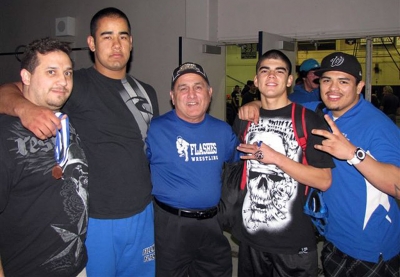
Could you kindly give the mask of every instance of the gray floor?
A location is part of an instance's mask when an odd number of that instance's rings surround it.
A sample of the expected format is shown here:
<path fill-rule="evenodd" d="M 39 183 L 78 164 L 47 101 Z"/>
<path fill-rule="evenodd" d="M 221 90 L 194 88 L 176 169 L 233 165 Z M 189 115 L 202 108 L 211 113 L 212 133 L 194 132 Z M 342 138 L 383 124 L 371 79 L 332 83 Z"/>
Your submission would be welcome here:
<path fill-rule="evenodd" d="M 227 232 L 224 232 L 224 234 L 228 239 L 230 243 L 231 247 L 232 255 L 232 260 L 233 268 L 232 277 L 237 277 L 237 268 L 238 262 L 237 255 L 239 247 L 238 246 L 232 239 L 231 234 Z"/>

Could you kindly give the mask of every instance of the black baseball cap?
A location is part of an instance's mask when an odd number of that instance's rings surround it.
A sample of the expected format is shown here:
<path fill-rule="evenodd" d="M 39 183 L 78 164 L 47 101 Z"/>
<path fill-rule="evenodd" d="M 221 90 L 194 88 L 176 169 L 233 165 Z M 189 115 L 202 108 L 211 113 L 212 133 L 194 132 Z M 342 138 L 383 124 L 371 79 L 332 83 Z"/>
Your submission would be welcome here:
<path fill-rule="evenodd" d="M 322 60 L 320 69 L 315 71 L 314 74 L 321 77 L 323 73 L 329 71 L 339 71 L 347 73 L 355 77 L 357 81 L 362 80 L 362 71 L 361 66 L 359 62 L 355 56 L 351 55 L 341 52 L 335 52 L 328 55 Z"/>
<path fill-rule="evenodd" d="M 179 77 L 185 74 L 190 73 L 194 73 L 199 75 L 204 78 L 208 85 L 210 85 L 208 78 L 203 68 L 198 64 L 190 62 L 186 62 L 178 67 L 173 71 L 171 85 L 171 89 L 173 89 L 176 81 Z"/>

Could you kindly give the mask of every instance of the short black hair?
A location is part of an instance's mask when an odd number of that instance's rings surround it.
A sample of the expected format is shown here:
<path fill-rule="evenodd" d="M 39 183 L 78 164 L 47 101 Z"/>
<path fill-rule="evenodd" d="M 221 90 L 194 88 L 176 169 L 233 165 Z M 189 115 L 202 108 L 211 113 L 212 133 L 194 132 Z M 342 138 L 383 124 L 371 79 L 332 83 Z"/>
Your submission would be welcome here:
<path fill-rule="evenodd" d="M 291 75 L 292 71 L 292 64 L 289 58 L 282 52 L 278 50 L 274 49 L 273 49 L 264 53 L 259 59 L 256 65 L 256 73 L 257 73 L 259 69 L 262 62 L 267 59 L 276 59 L 281 60 L 286 64 L 288 71 L 288 75 Z"/>
<path fill-rule="evenodd" d="M 118 9 L 113 7 L 107 7 L 97 12 L 92 18 L 90 24 L 90 33 L 93 38 L 95 38 L 95 36 L 97 29 L 98 21 L 103 18 L 106 17 L 123 18 L 127 23 L 129 31 L 130 34 L 131 32 L 131 28 L 129 20 L 125 13 Z"/>
<path fill-rule="evenodd" d="M 72 60 L 70 56 L 71 50 L 70 46 L 70 42 L 63 42 L 59 40 L 47 37 L 39 39 L 33 41 L 26 46 L 23 56 L 21 60 L 21 69 L 25 69 L 31 73 L 33 73 L 35 69 L 39 63 L 37 54 L 39 53 L 43 55 L 52 52 L 61 51 L 67 54 L 72 62 Z"/>

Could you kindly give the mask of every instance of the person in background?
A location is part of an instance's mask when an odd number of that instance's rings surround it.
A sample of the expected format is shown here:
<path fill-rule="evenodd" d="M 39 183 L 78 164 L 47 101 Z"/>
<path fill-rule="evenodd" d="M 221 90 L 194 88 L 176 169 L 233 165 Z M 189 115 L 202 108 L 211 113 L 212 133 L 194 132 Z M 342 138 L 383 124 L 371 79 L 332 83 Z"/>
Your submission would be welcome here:
<path fill-rule="evenodd" d="M 396 122 L 396 114 L 400 114 L 400 103 L 399 98 L 395 95 L 393 94 L 393 90 L 391 86 L 385 86 L 383 89 L 383 95 L 382 100 L 380 104 L 380 108 L 395 124 Z"/>
<path fill-rule="evenodd" d="M 217 208 L 221 195 L 221 176 L 224 162 L 239 159 L 235 149 L 239 142 L 231 127 L 227 123 L 212 117 L 206 113 L 211 101 L 212 91 L 207 75 L 201 66 L 195 63 L 187 62 L 176 68 L 173 72 L 172 76 L 170 96 L 175 109 L 159 117 L 152 120 L 146 140 L 147 147 L 146 152 L 150 162 L 155 210 L 156 264 L 156 275 L 160 277 L 177 276 L 219 276 L 232 277 L 232 259 L 230 245 L 222 230 L 217 217 Z"/>
<path fill-rule="evenodd" d="M 239 107 L 240 107 L 241 99 L 241 91 L 239 85 L 236 85 L 232 93 L 231 94 L 231 100 L 229 101 L 230 100 L 227 101 L 226 110 L 226 123 L 227 121 L 229 125 L 232 125 L 237 115 Z"/>
<path fill-rule="evenodd" d="M 298 103 L 303 103 L 307 102 L 320 101 L 319 84 L 315 81 L 319 78 L 314 74 L 315 70 L 319 69 L 320 67 L 319 63 L 314 59 L 306 59 L 301 65 L 299 69 L 300 77 L 303 81 L 299 84 L 296 84 L 293 91 L 289 96 L 290 101 Z"/>
<path fill-rule="evenodd" d="M 234 89 L 231 94 L 232 104 L 232 105 L 234 109 L 234 114 L 236 115 L 240 106 L 241 100 L 241 92 L 240 87 L 239 85 L 235 85 Z"/>
<path fill-rule="evenodd" d="M 239 249 L 238 272 L 240 277 L 257 276 L 317 276 L 318 270 L 318 261 L 315 232 L 310 217 L 302 212 L 305 201 L 306 186 L 314 187 L 324 191 L 329 188 L 331 181 L 331 167 L 334 166 L 330 155 L 317 150 L 313 146 L 320 143 L 323 138 L 311 134 L 311 128 L 328 128 L 321 117 L 309 110 L 305 109 L 305 117 L 307 137 L 307 146 L 304 154 L 307 158 L 308 164 L 302 164 L 303 151 L 295 137 L 292 122 L 292 109 L 294 104 L 288 99 L 287 88 L 292 85 L 291 62 L 285 54 L 278 50 L 270 50 L 262 55 L 256 65 L 256 75 L 253 81 L 261 93 L 261 109 L 259 109 L 260 119 L 257 124 L 253 123 L 247 129 L 246 144 L 240 144 L 238 150 L 246 154 L 242 156 L 247 162 L 247 191 L 242 208 L 242 216 L 241 233 L 235 234 L 240 241 Z M 234 124 L 234 129 L 243 124 L 238 120 Z"/>
<path fill-rule="evenodd" d="M 242 99 L 243 97 L 250 89 L 251 85 L 253 82 L 252 80 L 251 80 L 247 80 L 247 81 L 242 90 L 241 93 Z"/>
<path fill-rule="evenodd" d="M 144 139 L 150 119 L 158 115 L 158 106 L 156 93 L 151 86 L 127 75 L 126 70 L 132 48 L 132 38 L 129 20 L 123 12 L 113 7 L 108 7 L 97 12 L 93 17 L 90 24 L 90 34 L 87 39 L 88 46 L 94 55 L 94 66 L 86 69 L 81 69 L 74 72 L 74 90 L 62 110 L 68 114 L 81 137 L 90 168 L 91 177 L 89 191 L 89 216 L 88 231 L 86 243 L 89 259 L 86 270 L 89 277 L 108 276 L 136 276 L 139 271 L 141 276 L 155 276 L 154 218 L 151 192 L 152 188 L 148 163 L 144 150 Z M 20 117 L 23 125 L 43 139 L 56 133 L 56 126 L 60 129 L 60 121 L 51 110 L 39 107 L 23 100 L 17 88 L 12 85 L 4 85 L 0 92 L 0 112 Z M 137 95 L 125 101 L 122 96 L 132 91 Z M 139 117 L 134 116 L 128 106 L 132 102 Z"/>
<path fill-rule="evenodd" d="M 249 89 L 242 97 L 242 105 L 246 105 L 245 104 L 253 101 L 260 100 L 260 93 L 257 88 L 254 84 L 254 81 L 250 81 L 249 83 L 248 81 Z"/>
<path fill-rule="evenodd" d="M 88 164 L 80 143 L 80 139 L 72 125 L 68 124 L 68 118 L 63 117 L 64 124 L 59 136 L 46 139 L 39 139 L 30 131 L 23 127 L 19 118 L 6 115 L 0 115 L 0 252 L 0 276 L 86 276 L 84 269 L 88 259 L 85 244 L 88 216 Z M 70 96 L 73 85 L 73 68 L 68 43 L 48 38 L 36 40 L 27 45 L 21 61 L 21 78 L 23 85 L 22 97 L 34 104 L 48 109 L 54 113 L 58 112 Z M 55 149 L 60 149 L 59 155 L 55 157 Z"/>
<path fill-rule="evenodd" d="M 380 102 L 379 100 L 377 91 L 375 91 L 375 92 L 371 94 L 371 102 L 376 108 L 380 109 Z"/>

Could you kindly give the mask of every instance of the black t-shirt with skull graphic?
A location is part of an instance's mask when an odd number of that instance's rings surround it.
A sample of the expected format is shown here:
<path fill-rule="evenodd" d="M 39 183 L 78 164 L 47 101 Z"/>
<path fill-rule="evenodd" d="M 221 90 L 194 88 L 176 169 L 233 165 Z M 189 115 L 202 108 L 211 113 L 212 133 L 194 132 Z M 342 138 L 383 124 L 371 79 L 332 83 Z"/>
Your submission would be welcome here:
<path fill-rule="evenodd" d="M 315 233 L 310 218 L 302 212 L 306 198 L 304 185 L 300 184 L 274 164 L 262 164 L 255 160 L 248 160 L 247 165 L 247 192 L 242 209 L 242 228 L 240 238 L 257 250 L 272 253 L 283 253 L 292 254 L 316 249 Z M 260 110 L 260 119 L 257 125 L 252 123 L 247 130 L 246 143 L 250 144 L 261 141 L 277 151 L 298 162 L 302 162 L 302 150 L 295 138 L 291 117 L 292 104 L 280 109 L 274 110 Z M 322 118 L 310 110 L 306 110 L 305 119 L 308 135 L 306 153 L 308 164 L 318 168 L 330 168 L 334 167 L 331 156 L 314 148 L 315 144 L 321 144 L 322 138 L 311 134 L 311 129 L 328 129 Z"/>

